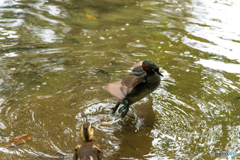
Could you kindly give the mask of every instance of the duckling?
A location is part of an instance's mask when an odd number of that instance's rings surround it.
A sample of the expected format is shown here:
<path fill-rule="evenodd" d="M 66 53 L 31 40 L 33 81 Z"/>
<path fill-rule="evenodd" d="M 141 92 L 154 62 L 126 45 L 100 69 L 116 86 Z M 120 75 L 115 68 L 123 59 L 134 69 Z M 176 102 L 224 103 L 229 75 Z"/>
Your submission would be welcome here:
<path fill-rule="evenodd" d="M 119 81 L 113 82 L 108 84 L 107 87 L 108 92 L 113 96 L 119 99 L 119 100 L 114 108 L 112 108 L 112 114 L 114 114 L 122 102 L 123 106 L 117 111 L 122 114 L 120 116 L 122 119 L 127 113 L 129 109 L 129 105 L 130 105 L 140 100 L 155 90 L 160 84 L 161 80 L 160 76 L 164 76 L 159 72 L 159 68 L 154 62 L 150 61 L 140 61 L 133 66 L 132 73 L 133 77 L 127 77 Z"/>
<path fill-rule="evenodd" d="M 74 160 L 103 160 L 103 154 L 102 150 L 97 142 L 93 136 L 94 135 L 94 131 L 91 125 L 92 124 L 88 122 L 83 124 L 82 123 L 81 130 L 81 136 L 83 137 L 84 141 L 82 144 L 78 144 L 75 148 L 75 153 L 73 159 Z"/>

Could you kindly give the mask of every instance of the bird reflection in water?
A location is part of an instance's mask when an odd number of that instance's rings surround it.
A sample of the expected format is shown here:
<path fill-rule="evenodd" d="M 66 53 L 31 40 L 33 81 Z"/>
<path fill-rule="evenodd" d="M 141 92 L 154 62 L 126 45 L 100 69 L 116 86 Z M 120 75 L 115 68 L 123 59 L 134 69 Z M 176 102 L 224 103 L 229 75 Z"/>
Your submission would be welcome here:
<path fill-rule="evenodd" d="M 146 102 L 141 104 L 136 104 L 134 107 L 134 111 L 137 115 L 135 119 L 133 116 L 131 116 L 125 120 L 120 132 L 118 130 L 113 134 L 121 140 L 120 145 L 119 143 L 119 148 L 116 154 L 120 156 L 120 160 L 122 158 L 127 158 L 142 159 L 144 155 L 150 154 L 152 145 L 153 138 L 149 135 L 153 127 L 155 120 L 155 115 L 153 111 L 152 104 L 153 106 L 153 100 L 151 99 Z M 141 122 L 141 123 L 136 124 L 136 118 L 138 122 L 139 118 Z"/>

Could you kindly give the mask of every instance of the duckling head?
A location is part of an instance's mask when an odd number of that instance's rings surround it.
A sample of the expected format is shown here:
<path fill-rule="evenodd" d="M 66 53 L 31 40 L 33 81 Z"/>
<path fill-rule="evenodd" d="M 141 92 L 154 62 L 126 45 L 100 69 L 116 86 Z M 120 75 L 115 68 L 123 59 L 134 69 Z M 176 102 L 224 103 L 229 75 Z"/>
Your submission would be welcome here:
<path fill-rule="evenodd" d="M 84 139 L 86 141 L 91 141 L 93 139 L 94 131 L 91 125 L 92 124 L 88 122 L 83 124 L 82 123 L 81 130 L 81 135 Z"/>
<path fill-rule="evenodd" d="M 147 74 L 151 74 L 156 73 L 163 77 L 163 75 L 159 72 L 159 68 L 154 62 L 150 61 L 145 61 L 142 63 L 142 67 L 145 72 L 147 72 Z"/>

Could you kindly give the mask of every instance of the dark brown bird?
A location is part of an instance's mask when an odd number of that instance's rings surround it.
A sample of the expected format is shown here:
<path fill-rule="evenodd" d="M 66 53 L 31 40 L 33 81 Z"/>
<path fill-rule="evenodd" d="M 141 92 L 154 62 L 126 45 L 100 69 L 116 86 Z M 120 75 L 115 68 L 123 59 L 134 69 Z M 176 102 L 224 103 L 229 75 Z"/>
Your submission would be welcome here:
<path fill-rule="evenodd" d="M 164 76 L 159 72 L 159 68 L 154 62 L 150 61 L 140 61 L 133 66 L 132 75 L 134 75 L 135 76 L 125 78 L 119 81 L 113 82 L 108 84 L 107 87 L 108 92 L 112 95 L 118 98 L 119 100 L 115 107 L 111 109 L 113 114 L 114 114 L 118 108 L 121 103 L 125 104 L 120 108 L 118 112 L 121 113 L 120 118 L 124 117 L 127 113 L 129 109 L 129 105 L 130 105 L 140 100 L 155 90 L 159 85 L 161 81 L 160 76 Z"/>
<path fill-rule="evenodd" d="M 75 148 L 75 153 L 73 159 L 74 160 L 102 160 L 103 158 L 103 154 L 102 150 L 97 142 L 93 136 L 94 135 L 94 131 L 92 127 L 91 128 L 91 123 L 87 122 L 87 123 L 82 124 L 81 129 L 81 134 L 84 140 L 85 141 L 81 144 L 78 144 Z"/>

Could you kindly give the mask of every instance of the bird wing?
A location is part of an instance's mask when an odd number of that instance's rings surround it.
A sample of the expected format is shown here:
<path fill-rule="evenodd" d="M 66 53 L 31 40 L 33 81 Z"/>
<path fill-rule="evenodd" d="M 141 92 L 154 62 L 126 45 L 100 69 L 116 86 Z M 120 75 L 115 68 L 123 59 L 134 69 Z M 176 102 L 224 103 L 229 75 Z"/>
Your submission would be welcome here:
<path fill-rule="evenodd" d="M 132 70 L 134 70 L 136 68 L 141 67 L 142 69 L 142 65 L 143 61 L 138 61 L 140 62 L 135 63 Z"/>
<path fill-rule="evenodd" d="M 94 144 L 93 147 L 94 148 L 98 149 L 97 150 L 98 155 L 97 153 L 97 159 L 99 160 L 103 160 L 103 152 L 99 145 L 98 144 Z"/>
<path fill-rule="evenodd" d="M 146 72 L 143 70 L 142 65 L 143 61 L 139 61 L 141 62 L 136 62 L 138 63 L 134 64 L 132 71 L 132 75 L 139 76 L 137 77 L 142 77 L 146 75 Z"/>
<path fill-rule="evenodd" d="M 145 82 L 145 78 L 143 77 L 138 77 L 134 76 L 136 77 L 129 77 L 122 79 L 122 80 L 110 83 L 107 85 L 107 89 L 111 95 L 115 96 L 116 97 L 121 100 L 123 100 L 127 95 L 128 94 L 129 94 L 136 85 L 142 82 Z"/>
<path fill-rule="evenodd" d="M 134 76 L 135 77 L 127 77 L 123 79 L 122 80 L 122 84 L 121 82 L 122 85 L 127 87 L 129 89 L 133 88 L 138 84 L 142 82 L 145 82 L 145 78 L 142 78 Z"/>
<path fill-rule="evenodd" d="M 108 84 L 107 87 L 108 92 L 113 96 L 118 98 L 118 99 L 122 100 L 126 97 L 128 93 L 130 93 L 135 86 L 140 83 L 145 81 L 145 76 L 147 73 L 143 70 L 142 65 L 143 61 L 142 61 L 135 63 L 132 70 L 132 75 L 136 75 L 132 77 L 128 77 L 123 79 L 119 81 L 113 82 Z"/>
<path fill-rule="evenodd" d="M 114 82 L 108 84 L 107 87 L 108 92 L 113 96 L 119 98 L 117 99 L 123 100 L 127 94 L 127 88 L 126 86 L 122 86 L 122 80 Z"/>

